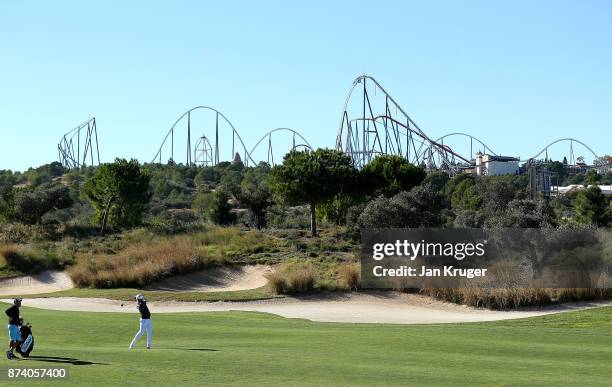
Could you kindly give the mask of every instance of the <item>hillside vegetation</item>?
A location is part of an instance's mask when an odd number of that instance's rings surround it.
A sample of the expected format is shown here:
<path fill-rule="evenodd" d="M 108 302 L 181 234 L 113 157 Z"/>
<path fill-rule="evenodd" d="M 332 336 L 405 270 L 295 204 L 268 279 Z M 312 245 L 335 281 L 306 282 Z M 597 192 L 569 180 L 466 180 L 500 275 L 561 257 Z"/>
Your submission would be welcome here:
<path fill-rule="evenodd" d="M 450 178 L 442 172 L 428 172 L 397 156 L 379 156 L 361 170 L 355 169 L 349 157 L 337 151 L 320 149 L 313 152 L 289 152 L 281 165 L 273 167 L 264 163 L 247 167 L 238 159 L 213 166 L 186 166 L 174 163 L 141 165 L 136 161 L 119 160 L 99 167 L 66 170 L 57 162 L 24 172 L 0 171 L 0 275 L 5 277 L 38 272 L 49 269 L 67 269 L 77 286 L 87 288 L 138 288 L 172 275 L 185 273 L 216 265 L 271 264 L 277 269 L 269 276 L 270 290 L 276 293 L 295 293 L 322 290 L 359 290 L 359 229 L 424 227 L 453 228 L 472 227 L 490 229 L 508 227 L 534 228 L 549 227 L 557 228 L 609 227 L 612 221 L 611 202 L 597 187 L 573 190 L 563 195 L 530 199 L 527 175 L 483 176 L 460 174 Z M 547 303 L 562 299 L 609 297 L 609 292 L 591 293 L 580 291 L 551 292 L 540 289 L 520 294 L 507 289 L 477 293 L 442 289 L 422 289 L 425 293 L 441 299 L 473 305 L 504 308 Z M 587 183 L 610 183 L 612 174 L 599 175 L 592 171 L 582 175 L 563 174 L 564 178 Z M 551 167 L 564 171 L 564 163 L 552 163 Z"/>

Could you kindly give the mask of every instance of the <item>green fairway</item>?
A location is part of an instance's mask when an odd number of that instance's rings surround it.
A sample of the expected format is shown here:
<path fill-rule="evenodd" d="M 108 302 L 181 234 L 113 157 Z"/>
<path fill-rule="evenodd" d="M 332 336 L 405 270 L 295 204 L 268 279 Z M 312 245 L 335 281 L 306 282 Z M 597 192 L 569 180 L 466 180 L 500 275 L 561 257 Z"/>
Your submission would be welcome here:
<path fill-rule="evenodd" d="M 284 296 L 271 293 L 266 286 L 254 289 L 231 291 L 207 292 L 167 291 L 156 291 L 128 288 L 103 289 L 87 288 L 78 288 L 48 293 L 24 295 L 10 295 L 0 296 L 0 298 L 8 299 L 17 297 L 22 298 L 76 297 L 85 297 L 104 298 L 117 300 L 130 301 L 134 301 L 134 295 L 140 293 L 146 293 L 148 301 L 170 301 L 205 302 L 226 301 L 247 301 L 262 300 L 276 298 L 283 298 Z"/>
<path fill-rule="evenodd" d="M 473 324 L 413 326 L 318 323 L 283 318 L 265 314 L 237 312 L 162 314 L 153 315 L 154 333 L 153 350 L 144 350 L 144 336 L 137 349 L 129 351 L 127 347 L 138 326 L 138 315 L 122 314 L 45 311 L 24 307 L 21 314 L 33 324 L 37 344 L 32 355 L 72 358 L 64 363 L 48 362 L 37 359 L 22 361 L 3 360 L 4 365 L 27 366 L 68 366 L 70 375 L 68 383 L 74 385 L 143 385 L 265 384 L 386 385 L 392 384 L 433 385 L 608 385 L 612 379 L 612 307 L 521 320 Z"/>

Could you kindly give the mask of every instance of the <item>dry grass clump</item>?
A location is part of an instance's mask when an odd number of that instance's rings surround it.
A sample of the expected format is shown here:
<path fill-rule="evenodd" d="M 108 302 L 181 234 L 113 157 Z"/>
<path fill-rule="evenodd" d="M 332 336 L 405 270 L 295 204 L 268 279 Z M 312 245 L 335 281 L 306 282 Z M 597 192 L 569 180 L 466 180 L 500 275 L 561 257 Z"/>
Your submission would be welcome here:
<path fill-rule="evenodd" d="M 426 288 L 419 291 L 422 293 L 443 301 L 477 307 L 481 307 L 499 310 L 505 310 L 531 306 L 542 306 L 555 303 L 591 300 L 600 300 L 612 298 L 612 289 L 607 288 L 593 289 L 557 289 L 535 288 L 498 288 L 486 289 L 473 287 L 475 288 Z"/>
<path fill-rule="evenodd" d="M 338 269 L 338 274 L 340 285 L 349 290 L 357 290 L 360 284 L 360 268 L 358 264 L 341 264 Z"/>
<path fill-rule="evenodd" d="M 289 292 L 296 293 L 304 293 L 312 291 L 314 289 L 315 277 L 314 270 L 311 265 L 301 265 L 290 270 L 287 275 L 287 283 Z"/>
<path fill-rule="evenodd" d="M 312 264 L 305 262 L 295 262 L 289 261 L 281 265 L 273 272 L 266 275 L 268 281 L 268 285 L 271 291 L 278 294 L 299 293 L 306 293 L 313 290 L 316 280 L 316 273 Z"/>
<path fill-rule="evenodd" d="M 612 298 L 612 288 L 565 288 L 563 289 L 556 289 L 554 293 L 556 299 L 560 302 L 570 302 L 588 300 L 597 300 L 608 299 Z"/>
<path fill-rule="evenodd" d="M 443 301 L 477 307 L 482 307 L 491 309 L 504 310 L 513 309 L 526 306 L 541 306 L 549 304 L 553 302 L 550 293 L 546 289 L 532 288 L 503 288 L 485 289 L 473 287 L 474 288 L 430 288 L 422 289 L 421 293 L 428 295 Z"/>
<path fill-rule="evenodd" d="M 277 271 L 273 271 L 275 272 L 267 273 L 265 276 L 268 282 L 268 286 L 271 292 L 278 294 L 283 294 L 287 293 L 287 282 L 285 276 Z"/>

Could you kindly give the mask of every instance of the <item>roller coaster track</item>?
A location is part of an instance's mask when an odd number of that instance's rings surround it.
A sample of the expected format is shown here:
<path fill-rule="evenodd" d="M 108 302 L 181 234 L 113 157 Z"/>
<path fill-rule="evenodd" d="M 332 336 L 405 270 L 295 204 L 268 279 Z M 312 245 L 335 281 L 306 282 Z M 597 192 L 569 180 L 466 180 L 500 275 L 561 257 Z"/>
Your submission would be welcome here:
<path fill-rule="evenodd" d="M 91 118 L 63 135 L 57 147 L 60 162 L 65 168 L 70 169 L 85 167 L 87 164 L 87 159 L 90 158 L 92 167 L 95 163 L 100 164 L 99 148 L 96 121 L 96 118 Z"/>
<path fill-rule="evenodd" d="M 292 128 L 278 128 L 267 131 L 255 144 L 249 151 L 238 131 L 228 118 L 218 110 L 209 106 L 196 106 L 182 114 L 169 129 L 152 161 L 162 163 L 162 152 L 167 142 L 170 149 L 170 159 L 174 160 L 174 149 L 175 137 L 179 130 L 179 123 L 186 121 L 185 131 L 186 135 L 186 165 L 204 165 L 208 166 L 215 165 L 220 162 L 220 150 L 222 143 L 220 135 L 220 122 L 225 122 L 231 130 L 232 135 L 231 146 L 232 151 L 230 161 L 236 154 L 236 145 L 241 149 L 241 157 L 245 165 L 258 165 L 253 154 L 267 138 L 267 159 L 260 161 L 265 161 L 272 165 L 274 164 L 273 134 L 286 131 L 292 135 L 292 149 L 303 147 L 312 149 L 311 145 L 302 134 Z M 191 141 L 194 130 L 192 126 L 192 113 L 197 110 L 211 111 L 215 114 L 214 127 L 214 133 L 209 136 L 203 135 L 198 137 L 192 150 Z M 296 143 L 296 137 L 300 139 L 301 143 Z"/>
<path fill-rule="evenodd" d="M 365 74 L 356 78 L 346 96 L 334 148 L 348 154 L 359 169 L 380 154 L 402 156 L 412 163 L 453 174 L 472 163 L 474 145 L 484 153 L 498 155 L 481 140 L 467 133 L 457 132 L 449 133 L 436 139 L 429 137 L 411 118 L 374 77 Z M 250 150 L 230 120 L 218 110 L 209 106 L 196 106 L 181 114 L 166 133 L 152 161 L 162 163 L 162 151 L 168 148 L 169 159 L 175 161 L 175 137 L 180 133 L 186 136 L 185 165 L 215 165 L 221 161 L 220 149 L 223 144 L 219 133 L 229 128 L 231 132 L 231 161 L 239 153 L 245 165 L 257 165 L 256 151 L 267 142 L 266 156 L 260 160 L 274 165 L 273 133 L 288 133 L 292 135 L 292 149 L 303 147 L 312 150 L 312 146 L 300 132 L 289 128 L 275 128 L 264 133 Z M 59 160 L 68 169 L 84 167 L 89 160 L 91 164 L 100 163 L 98 137 L 95 117 L 91 118 L 63 135 L 58 146 Z M 532 161 L 543 155 L 547 160 L 549 148 L 560 142 L 569 142 L 569 165 L 575 165 L 574 143 L 580 144 L 592 154 L 596 161 L 599 157 L 592 148 L 578 139 L 568 137 L 554 140 L 533 156 L 520 162 Z M 192 116 L 196 111 L 206 111 L 214 114 L 214 132 L 193 137 Z M 469 139 L 469 155 L 462 154 L 448 144 L 449 137 L 460 137 Z M 192 137 L 195 144 L 192 148 Z M 180 125 L 185 124 L 184 130 Z"/>
<path fill-rule="evenodd" d="M 465 137 L 469 138 L 470 142 L 470 159 L 473 159 L 473 153 L 474 155 L 473 149 L 474 141 L 482 146 L 477 150 L 481 150 L 484 153 L 488 153 L 492 155 L 498 155 L 490 147 L 481 140 L 469 134 L 465 133 L 457 132 L 452 132 L 454 133 L 449 133 L 437 139 L 436 142 L 443 144 L 445 139 L 449 137 L 458 136 Z"/>
<path fill-rule="evenodd" d="M 235 154 L 235 140 L 238 139 L 244 153 L 244 161 L 248 164 L 250 160 L 255 165 L 255 161 L 251 159 L 250 155 L 240 135 L 233 125 L 225 115 L 215 108 L 207 106 L 196 106 L 183 113 L 174 123 L 168 131 L 152 161 L 153 163 L 157 160 L 162 164 L 162 150 L 169 137 L 171 140 L 171 159 L 174 160 L 174 134 L 176 126 L 187 116 L 187 123 L 186 127 L 187 135 L 187 140 L 186 165 L 193 165 L 194 163 L 191 150 L 191 113 L 199 109 L 213 111 L 216 117 L 215 131 L 214 160 L 213 160 L 216 165 L 219 161 L 219 117 L 221 117 L 230 127 L 232 131 L 232 160 Z"/>
<path fill-rule="evenodd" d="M 362 167 L 379 154 L 391 154 L 401 156 L 415 164 L 424 165 L 430 169 L 443 169 L 450 173 L 456 173 L 462 165 L 470 164 L 470 160 L 459 154 L 449 147 L 429 137 L 410 117 L 385 89 L 372 77 L 365 74 L 356 78 L 347 95 L 341 117 L 336 142 L 336 149 L 345 152 L 350 156 L 357 167 Z M 351 99 L 358 85 L 362 85 L 361 102 L 356 110 L 350 105 Z M 375 105 L 372 94 L 372 90 L 368 91 L 369 83 L 373 88 L 374 98 L 379 89 L 384 101 L 377 97 Z"/>
<path fill-rule="evenodd" d="M 272 141 L 272 134 L 274 133 L 283 131 L 292 133 L 293 137 L 292 142 L 292 150 L 301 147 L 305 147 L 312 150 L 312 147 L 306 139 L 297 131 L 293 129 L 289 128 L 277 128 L 268 131 L 260 138 L 252 148 L 248 154 L 253 155 L 260 144 L 266 139 L 268 139 L 267 159 L 266 162 L 271 165 L 274 165 L 274 155 Z M 304 143 L 300 143 L 296 144 L 296 136 L 300 138 Z"/>
<path fill-rule="evenodd" d="M 554 141 L 545 146 L 542 150 L 533 156 L 525 160 L 521 160 L 521 162 L 526 162 L 532 160 L 536 160 L 543 153 L 545 153 L 545 158 L 548 159 L 548 150 L 551 146 L 564 141 L 569 141 L 570 145 L 569 155 L 570 157 L 568 163 L 572 165 L 576 162 L 574 155 L 573 144 L 575 142 L 585 147 L 589 151 L 590 151 L 594 158 L 594 160 L 598 159 L 599 157 L 590 146 L 581 141 L 574 138 L 562 138 Z"/>

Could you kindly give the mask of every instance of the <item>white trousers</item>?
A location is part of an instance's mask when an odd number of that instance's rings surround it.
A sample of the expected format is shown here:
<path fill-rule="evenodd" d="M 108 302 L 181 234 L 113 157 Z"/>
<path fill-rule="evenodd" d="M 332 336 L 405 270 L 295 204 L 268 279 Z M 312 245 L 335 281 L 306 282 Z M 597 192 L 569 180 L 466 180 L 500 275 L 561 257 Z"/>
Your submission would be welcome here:
<path fill-rule="evenodd" d="M 130 348 L 134 348 L 136 344 L 136 343 L 146 331 L 147 337 L 146 339 L 147 347 L 151 347 L 152 332 L 152 324 L 151 319 L 142 319 L 141 317 L 140 321 L 140 325 L 139 330 L 134 337 L 130 345 Z"/>

